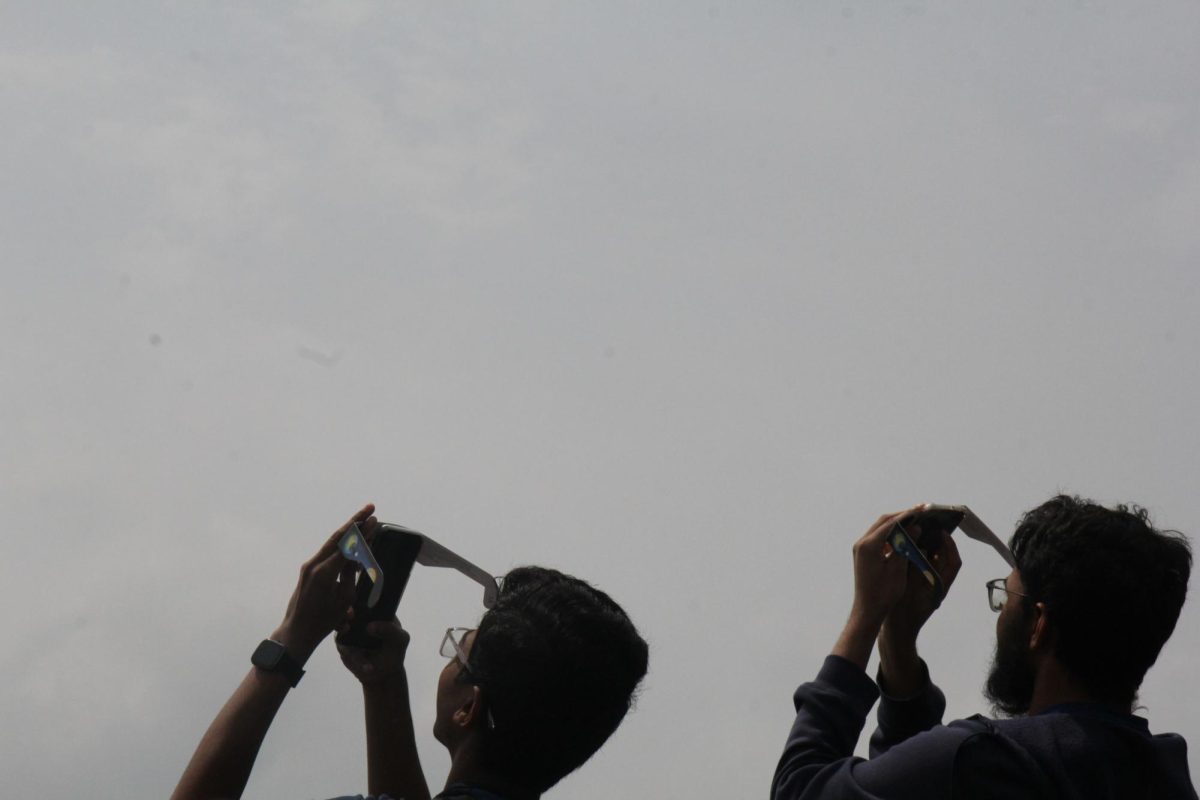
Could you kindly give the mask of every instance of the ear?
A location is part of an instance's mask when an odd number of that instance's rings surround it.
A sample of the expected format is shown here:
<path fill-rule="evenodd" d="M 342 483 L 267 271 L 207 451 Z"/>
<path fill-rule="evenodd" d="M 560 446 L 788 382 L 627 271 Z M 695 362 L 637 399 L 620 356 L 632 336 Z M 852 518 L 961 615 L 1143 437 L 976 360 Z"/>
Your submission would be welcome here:
<path fill-rule="evenodd" d="M 483 693 L 479 686 L 471 686 L 471 693 L 455 711 L 452 716 L 453 723 L 460 728 L 469 729 L 482 723 L 486 716 Z"/>
<path fill-rule="evenodd" d="M 1039 602 L 1034 605 L 1034 614 L 1031 626 L 1028 645 L 1030 650 L 1034 652 L 1046 649 L 1051 643 L 1052 633 L 1044 602 Z"/>

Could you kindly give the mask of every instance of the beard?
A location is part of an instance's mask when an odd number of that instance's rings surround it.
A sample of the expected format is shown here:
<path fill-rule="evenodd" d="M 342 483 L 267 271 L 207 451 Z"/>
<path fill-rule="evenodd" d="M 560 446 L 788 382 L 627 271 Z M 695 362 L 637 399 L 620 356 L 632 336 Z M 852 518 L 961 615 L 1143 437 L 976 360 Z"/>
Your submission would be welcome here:
<path fill-rule="evenodd" d="M 1021 611 L 998 631 L 996 649 L 984 689 L 985 697 L 989 700 L 996 715 L 1016 716 L 1026 713 L 1031 705 L 1035 681 L 1035 669 L 1026 645 L 1028 638 L 1028 627 L 1033 615 L 1022 603 Z"/>

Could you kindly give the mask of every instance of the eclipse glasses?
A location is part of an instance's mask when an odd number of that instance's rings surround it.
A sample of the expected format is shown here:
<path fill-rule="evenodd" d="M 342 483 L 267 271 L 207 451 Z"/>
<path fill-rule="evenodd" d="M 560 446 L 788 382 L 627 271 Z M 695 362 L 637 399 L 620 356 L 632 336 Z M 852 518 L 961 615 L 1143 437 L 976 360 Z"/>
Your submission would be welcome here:
<path fill-rule="evenodd" d="M 484 570 L 423 534 L 398 526 L 384 523 L 379 526 L 376 536 L 387 536 L 400 535 L 419 540 L 419 546 L 415 548 L 412 560 L 425 566 L 454 569 L 483 586 L 484 592 L 483 605 L 488 609 L 494 604 L 498 594 L 497 580 Z M 380 564 L 357 523 L 353 523 L 339 541 L 339 549 L 344 557 L 359 564 L 372 584 L 366 605 L 374 609 L 382 594 L 386 576 Z"/>
<path fill-rule="evenodd" d="M 945 594 L 945 587 L 938 573 L 932 566 L 929 559 L 941 545 L 940 533 L 950 533 L 960 528 L 967 537 L 991 546 L 1015 570 L 1016 562 L 1009 548 L 966 505 L 946 505 L 926 504 L 923 508 L 896 522 L 888 536 L 888 541 L 892 548 L 914 564 L 933 588 L 936 602 L 940 603 Z M 920 530 L 919 538 L 928 544 L 922 551 L 906 527 Z"/>

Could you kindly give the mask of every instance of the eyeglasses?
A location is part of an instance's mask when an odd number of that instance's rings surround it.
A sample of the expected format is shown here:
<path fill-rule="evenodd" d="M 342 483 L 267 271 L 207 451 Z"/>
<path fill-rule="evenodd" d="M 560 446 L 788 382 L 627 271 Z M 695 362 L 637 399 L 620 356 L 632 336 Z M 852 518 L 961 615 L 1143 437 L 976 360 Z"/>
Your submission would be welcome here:
<path fill-rule="evenodd" d="M 472 628 L 448 628 L 440 646 L 440 654 L 447 658 L 457 658 L 463 669 L 469 672 L 468 658 L 463 646 L 466 636 L 473 630 Z"/>
<path fill-rule="evenodd" d="M 457 658 L 465 672 L 470 676 L 471 672 L 468 662 L 468 658 L 463 646 L 466 636 L 475 629 L 461 628 L 448 628 L 440 646 L 440 654 L 447 658 Z M 487 723 L 489 729 L 495 729 L 496 725 L 491 709 L 487 708 Z"/>
<path fill-rule="evenodd" d="M 1014 595 L 1022 597 L 1029 597 L 1030 595 L 1009 590 L 1006 585 L 1006 578 L 1000 578 L 991 580 L 986 583 L 990 608 L 996 612 L 1001 611 L 1007 603 L 1009 595 Z"/>

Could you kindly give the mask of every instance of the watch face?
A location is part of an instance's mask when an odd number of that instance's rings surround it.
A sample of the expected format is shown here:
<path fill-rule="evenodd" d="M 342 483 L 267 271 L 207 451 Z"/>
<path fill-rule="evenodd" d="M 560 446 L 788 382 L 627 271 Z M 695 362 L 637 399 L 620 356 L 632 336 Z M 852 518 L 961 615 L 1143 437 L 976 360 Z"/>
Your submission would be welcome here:
<path fill-rule="evenodd" d="M 253 665 L 266 670 L 275 670 L 285 653 L 284 645 L 271 640 L 263 640 L 254 652 L 251 659 Z"/>

